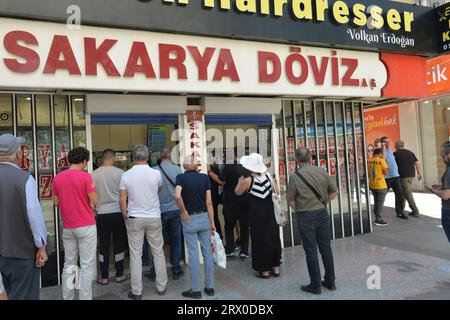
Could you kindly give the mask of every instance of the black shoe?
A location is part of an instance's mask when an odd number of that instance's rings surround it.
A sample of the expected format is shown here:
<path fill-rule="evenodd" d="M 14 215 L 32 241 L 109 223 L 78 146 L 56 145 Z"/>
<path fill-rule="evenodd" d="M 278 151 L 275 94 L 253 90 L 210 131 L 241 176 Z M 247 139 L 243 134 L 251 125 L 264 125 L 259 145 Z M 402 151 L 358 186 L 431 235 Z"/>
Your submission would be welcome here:
<path fill-rule="evenodd" d="M 161 291 L 157 291 L 158 295 L 163 296 L 166 294 L 166 289 L 165 289 Z"/>
<path fill-rule="evenodd" d="M 182 296 L 187 298 L 200 299 L 202 298 L 201 291 L 199 291 L 195 292 L 190 289 L 190 290 L 182 292 Z"/>
<path fill-rule="evenodd" d="M 407 221 L 408 217 L 409 216 L 407 216 L 403 213 L 401 214 L 397 214 L 397 217 L 402 219 L 406 219 Z"/>
<path fill-rule="evenodd" d="M 319 288 L 313 288 L 310 283 L 310 285 L 301 286 L 301 289 L 302 291 L 317 295 L 321 294 L 321 289 Z"/>
<path fill-rule="evenodd" d="M 375 220 L 374 224 L 378 226 L 387 226 L 388 224 L 388 223 L 381 219 L 382 220 Z"/>
<path fill-rule="evenodd" d="M 205 286 L 204 291 L 208 296 L 214 296 L 215 293 L 213 288 L 206 288 Z"/>
<path fill-rule="evenodd" d="M 419 218 L 420 216 L 420 214 L 416 213 L 409 213 L 409 216 L 416 217 L 414 218 Z"/>
<path fill-rule="evenodd" d="M 233 260 L 234 258 L 235 260 L 235 254 L 233 253 L 229 253 L 231 254 L 226 254 L 226 258 L 229 259 Z"/>
<path fill-rule="evenodd" d="M 133 294 L 130 290 L 128 293 L 128 297 L 133 300 L 142 300 L 142 295 L 137 295 Z"/>
<path fill-rule="evenodd" d="M 322 286 L 323 286 L 329 290 L 331 291 L 335 291 L 336 289 L 335 283 L 330 284 L 325 281 L 322 281 Z"/>

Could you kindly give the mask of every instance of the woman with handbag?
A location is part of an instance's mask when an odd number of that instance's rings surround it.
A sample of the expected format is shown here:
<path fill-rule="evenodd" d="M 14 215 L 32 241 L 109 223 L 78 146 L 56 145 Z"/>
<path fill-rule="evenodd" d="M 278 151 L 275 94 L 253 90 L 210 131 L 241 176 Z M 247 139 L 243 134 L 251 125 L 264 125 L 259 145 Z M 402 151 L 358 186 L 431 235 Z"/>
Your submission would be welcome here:
<path fill-rule="evenodd" d="M 242 157 L 240 161 L 243 167 L 252 173 L 247 177 L 241 177 L 235 189 L 236 195 L 241 195 L 247 192 L 249 200 L 250 227 L 252 244 L 252 266 L 258 278 L 268 279 L 271 274 L 276 277 L 280 277 L 281 251 L 282 253 L 279 231 L 279 226 L 276 221 L 272 196 L 273 192 L 279 193 L 278 188 L 266 172 L 268 168 L 264 165 L 262 156 L 256 153 L 252 153 L 251 155 Z"/>

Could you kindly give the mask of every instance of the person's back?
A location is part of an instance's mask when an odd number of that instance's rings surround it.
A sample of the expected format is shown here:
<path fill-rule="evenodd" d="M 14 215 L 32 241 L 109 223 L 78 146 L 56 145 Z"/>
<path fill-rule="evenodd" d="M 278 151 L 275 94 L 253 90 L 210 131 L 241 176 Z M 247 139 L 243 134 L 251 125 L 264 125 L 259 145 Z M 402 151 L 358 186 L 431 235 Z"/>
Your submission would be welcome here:
<path fill-rule="evenodd" d="M 154 167 L 154 169 L 160 172 L 162 176 L 168 175 L 162 181 L 163 187 L 159 194 L 161 212 L 167 212 L 174 211 L 179 209 L 175 201 L 175 182 L 178 175 L 182 173 L 180 167 L 164 159 L 159 165 Z M 164 173 L 161 173 L 163 169 Z"/>
<path fill-rule="evenodd" d="M 230 164 L 225 164 L 221 174 L 220 175 L 220 179 L 225 183 L 223 188 L 224 192 L 224 202 L 228 206 L 245 206 L 246 202 L 246 195 L 239 196 L 235 195 L 234 191 L 238 183 L 239 178 L 244 175 L 247 176 L 248 174 L 241 164 L 237 163 Z"/>
<path fill-rule="evenodd" d="M 84 171 L 76 169 L 68 169 L 56 175 L 53 182 L 53 194 L 59 198 L 59 203 L 64 229 L 73 229 L 96 224 L 92 208 L 90 203 L 88 194 L 96 191 L 90 174 Z"/>
<path fill-rule="evenodd" d="M 386 161 L 382 157 L 375 156 L 368 160 L 368 166 L 369 186 L 370 190 L 380 190 L 388 188 L 386 183 L 384 173 L 388 168 Z"/>
<path fill-rule="evenodd" d="M 123 174 L 120 187 L 121 191 L 126 189 L 128 196 L 128 216 L 139 217 L 143 218 L 150 217 L 160 217 L 160 204 L 158 194 L 158 190 L 162 183 L 161 173 L 147 165 L 143 164 L 144 165 L 135 165 L 129 170 Z"/>
<path fill-rule="evenodd" d="M 415 165 L 418 160 L 414 153 L 407 149 L 403 148 L 394 152 L 394 156 L 398 166 L 398 171 L 401 179 L 402 178 L 414 178 L 415 176 Z"/>
<path fill-rule="evenodd" d="M 329 194 L 336 192 L 336 187 L 332 177 L 322 168 L 308 164 L 304 164 L 299 170 L 299 172 L 314 188 L 321 195 L 323 199 L 327 200 Z M 323 204 L 318 199 L 312 190 L 302 182 L 300 178 L 295 174 L 291 176 L 291 178 L 295 184 L 295 188 L 290 188 L 289 192 L 294 193 L 296 192 L 297 211 L 300 212 L 319 210 L 324 208 Z"/>
<path fill-rule="evenodd" d="M 120 169 L 113 166 L 102 166 L 95 170 L 92 175 L 96 188 L 99 199 L 99 202 L 96 209 L 98 214 L 115 213 L 120 213 L 119 198 L 119 187 L 120 181 L 124 171 Z"/>

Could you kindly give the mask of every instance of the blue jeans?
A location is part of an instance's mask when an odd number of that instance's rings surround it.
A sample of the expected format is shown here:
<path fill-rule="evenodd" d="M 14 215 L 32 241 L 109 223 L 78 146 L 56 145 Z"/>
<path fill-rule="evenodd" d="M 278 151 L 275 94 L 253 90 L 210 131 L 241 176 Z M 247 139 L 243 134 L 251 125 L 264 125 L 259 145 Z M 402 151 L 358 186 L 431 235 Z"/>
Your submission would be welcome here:
<path fill-rule="evenodd" d="M 330 241 L 331 243 L 331 237 L 330 218 L 325 208 L 320 210 L 297 213 L 298 228 L 300 233 L 303 246 L 306 256 L 307 266 L 312 286 L 315 288 L 321 288 L 321 275 L 318 257 L 317 248 L 319 249 L 324 267 L 325 271 L 324 280 L 329 284 L 334 284 L 335 278 L 334 261 Z"/>
<path fill-rule="evenodd" d="M 190 221 L 182 221 L 183 231 L 184 237 L 188 251 L 189 257 L 189 266 L 191 285 L 191 290 L 197 292 L 201 290 L 200 283 L 200 264 L 198 252 L 198 241 L 200 241 L 202 255 L 204 260 L 205 268 L 205 276 L 206 288 L 214 288 L 214 263 L 211 246 L 210 222 L 207 211 L 203 214 L 193 215 L 190 216 Z"/>
<path fill-rule="evenodd" d="M 180 263 L 182 255 L 181 236 L 181 225 L 180 210 L 175 210 L 162 213 L 161 218 L 163 229 L 168 228 L 168 234 L 170 239 L 171 245 L 170 261 L 172 266 L 172 272 L 179 275 L 183 273 Z M 151 273 L 154 273 L 153 265 L 150 270 Z M 147 253 L 148 251 L 148 244 L 147 246 Z"/>
<path fill-rule="evenodd" d="M 450 209 L 442 208 L 442 216 L 441 223 L 446 235 L 449 242 L 450 242 Z"/>

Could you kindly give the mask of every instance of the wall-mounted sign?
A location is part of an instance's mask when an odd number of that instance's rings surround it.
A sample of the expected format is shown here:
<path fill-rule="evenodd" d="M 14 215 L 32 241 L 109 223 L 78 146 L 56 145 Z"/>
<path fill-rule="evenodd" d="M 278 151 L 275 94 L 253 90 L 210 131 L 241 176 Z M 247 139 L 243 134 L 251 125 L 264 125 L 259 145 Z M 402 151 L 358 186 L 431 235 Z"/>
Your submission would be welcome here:
<path fill-rule="evenodd" d="M 448 3 L 436 8 L 437 21 L 438 39 L 438 48 L 441 53 L 450 51 L 450 4 Z"/>
<path fill-rule="evenodd" d="M 32 88 L 127 91 L 220 94 L 350 96 L 367 97 L 380 97 L 382 88 L 393 83 L 387 81 L 388 68 L 394 67 L 381 61 L 378 53 L 301 46 L 297 47 L 278 44 L 188 36 L 102 28 L 85 27 L 81 30 L 68 30 L 65 25 L 8 19 L 0 19 L 0 75 L 0 87 L 9 87 L 13 83 L 15 88 Z M 404 79 L 414 77 L 411 72 L 423 76 L 425 71 L 418 68 L 409 68 L 402 73 Z"/>
<path fill-rule="evenodd" d="M 2 0 L 0 7 L 0 15 L 7 17 L 23 17 L 31 19 L 54 21 L 65 23 L 70 15 L 65 12 L 69 6 L 75 4 L 80 7 L 81 19 L 71 19 L 72 22 L 80 20 L 83 25 L 110 26 L 123 28 L 226 37 L 238 39 L 249 39 L 276 42 L 324 45 L 334 45 L 342 47 L 366 48 L 423 54 L 432 54 L 437 52 L 434 8 L 413 5 L 384 0 L 258 0 L 136 0 L 122 1 L 100 0 L 57 0 L 42 0 L 38 1 L 18 0 Z"/>
<path fill-rule="evenodd" d="M 427 80 L 428 96 L 433 96 L 443 94 L 450 92 L 450 54 L 446 54 L 432 59 L 427 60 L 427 73 L 426 71 Z"/>
<path fill-rule="evenodd" d="M 364 110 L 365 131 L 366 135 L 366 141 L 367 145 L 374 143 L 375 139 L 381 138 L 385 136 L 389 137 L 391 140 L 391 148 L 393 148 L 396 141 L 400 139 L 400 125 L 399 116 L 398 105 L 369 109 Z"/>

